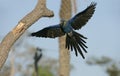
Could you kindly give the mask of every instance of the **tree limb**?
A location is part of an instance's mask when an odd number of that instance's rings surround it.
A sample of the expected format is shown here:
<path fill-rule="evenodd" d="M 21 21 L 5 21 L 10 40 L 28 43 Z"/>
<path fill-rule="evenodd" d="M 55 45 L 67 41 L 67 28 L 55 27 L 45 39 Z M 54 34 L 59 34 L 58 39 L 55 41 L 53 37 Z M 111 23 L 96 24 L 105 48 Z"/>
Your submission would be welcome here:
<path fill-rule="evenodd" d="M 47 10 L 46 4 L 46 0 L 38 0 L 38 2 L 34 10 L 33 10 L 29 13 L 22 19 L 20 20 L 15 28 L 6 35 L 0 44 L 0 69 L 1 69 L 5 62 L 7 58 L 9 53 L 12 46 L 16 41 L 17 39 L 18 41 L 18 39 L 28 28 L 40 18 L 43 17 L 53 17 L 54 16 L 53 12 L 48 9 Z"/>

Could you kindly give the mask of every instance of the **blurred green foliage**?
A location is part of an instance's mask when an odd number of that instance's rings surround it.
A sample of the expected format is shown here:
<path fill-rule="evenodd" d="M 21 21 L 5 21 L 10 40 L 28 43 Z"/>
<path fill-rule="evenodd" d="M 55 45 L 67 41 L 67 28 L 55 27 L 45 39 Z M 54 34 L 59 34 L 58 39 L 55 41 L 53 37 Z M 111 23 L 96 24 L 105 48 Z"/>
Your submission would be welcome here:
<path fill-rule="evenodd" d="M 43 67 L 39 66 L 38 69 L 38 75 L 41 76 L 53 76 L 55 75 L 51 72 L 49 67 L 45 66 Z M 32 76 L 35 76 L 35 72 L 34 72 Z"/>
<path fill-rule="evenodd" d="M 108 75 L 109 76 L 120 76 L 120 65 L 119 61 L 117 61 L 109 57 L 104 56 L 102 57 L 98 58 L 100 57 L 91 57 L 85 62 L 89 65 L 99 65 L 97 66 L 105 67 L 105 70 Z"/>

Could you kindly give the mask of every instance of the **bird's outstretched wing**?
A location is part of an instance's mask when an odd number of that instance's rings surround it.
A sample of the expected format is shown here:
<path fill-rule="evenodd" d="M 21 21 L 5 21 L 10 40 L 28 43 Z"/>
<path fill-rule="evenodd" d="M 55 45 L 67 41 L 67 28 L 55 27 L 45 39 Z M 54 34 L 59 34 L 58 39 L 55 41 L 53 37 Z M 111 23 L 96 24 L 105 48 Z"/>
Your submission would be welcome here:
<path fill-rule="evenodd" d="M 31 36 L 42 37 L 48 38 L 52 38 L 59 37 L 65 34 L 61 29 L 59 25 L 58 23 L 58 25 L 50 26 L 43 29 L 39 31 L 31 33 Z"/>
<path fill-rule="evenodd" d="M 81 27 L 85 25 L 92 16 L 95 10 L 96 4 L 95 2 L 92 2 L 85 10 L 79 13 L 69 20 L 71 24 L 72 27 L 76 30 L 80 29 Z"/>

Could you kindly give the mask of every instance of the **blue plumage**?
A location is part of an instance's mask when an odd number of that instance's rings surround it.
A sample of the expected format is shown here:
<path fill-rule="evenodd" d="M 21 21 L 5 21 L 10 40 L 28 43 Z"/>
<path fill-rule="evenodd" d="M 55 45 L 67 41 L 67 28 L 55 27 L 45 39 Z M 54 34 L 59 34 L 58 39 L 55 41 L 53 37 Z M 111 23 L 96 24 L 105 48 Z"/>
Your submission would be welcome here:
<path fill-rule="evenodd" d="M 88 21 L 92 16 L 94 13 L 96 5 L 96 3 L 92 2 L 86 9 L 76 15 L 72 18 L 68 20 L 61 20 L 61 23 L 59 24 L 47 27 L 39 31 L 32 33 L 31 32 L 31 36 L 42 37 L 49 38 L 53 38 L 60 37 L 64 35 L 66 35 L 66 45 L 65 47 L 72 50 L 74 49 L 75 51 L 76 56 L 78 56 L 78 52 L 77 54 L 78 51 L 80 55 L 84 58 L 85 58 L 82 52 L 82 50 L 86 53 L 87 53 L 86 48 L 88 47 L 84 44 L 87 42 L 83 39 L 87 39 L 87 38 L 80 34 L 74 31 L 75 30 L 81 29 L 81 27 L 83 27 Z"/>
<path fill-rule="evenodd" d="M 65 20 L 65 25 L 63 26 L 62 27 L 65 33 L 68 33 L 72 31 L 73 29 L 70 22 L 68 21 L 66 22 Z"/>

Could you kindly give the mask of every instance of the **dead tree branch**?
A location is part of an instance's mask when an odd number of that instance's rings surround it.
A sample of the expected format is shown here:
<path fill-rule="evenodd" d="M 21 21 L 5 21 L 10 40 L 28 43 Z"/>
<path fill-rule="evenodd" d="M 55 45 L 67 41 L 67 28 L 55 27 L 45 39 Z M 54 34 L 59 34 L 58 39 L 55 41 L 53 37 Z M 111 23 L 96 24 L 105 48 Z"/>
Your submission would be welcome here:
<path fill-rule="evenodd" d="M 17 39 L 18 41 L 18 39 L 30 26 L 42 17 L 52 17 L 54 15 L 53 12 L 48 9 L 47 10 L 46 4 L 46 0 L 38 0 L 38 2 L 34 10 L 33 10 L 29 13 L 22 19 L 20 20 L 15 28 L 6 35 L 0 44 L 0 69 L 1 69 L 7 58 L 9 53 L 12 46 L 16 41 Z"/>

